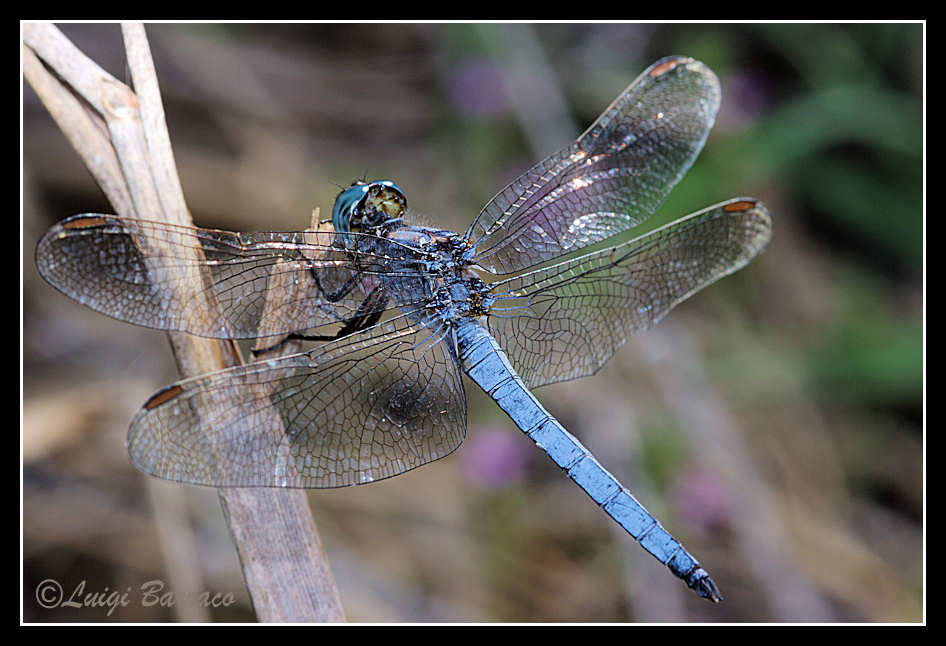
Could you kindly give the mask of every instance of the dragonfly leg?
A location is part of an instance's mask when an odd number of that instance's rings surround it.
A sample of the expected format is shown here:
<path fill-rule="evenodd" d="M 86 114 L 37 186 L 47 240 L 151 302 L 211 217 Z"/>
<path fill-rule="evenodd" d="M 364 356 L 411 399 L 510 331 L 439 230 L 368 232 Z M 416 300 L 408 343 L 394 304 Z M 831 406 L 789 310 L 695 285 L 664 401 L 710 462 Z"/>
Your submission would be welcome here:
<path fill-rule="evenodd" d="M 379 286 L 372 290 L 360 305 L 353 316 L 347 319 L 338 318 L 344 325 L 337 333 L 330 335 L 309 335 L 294 333 L 287 335 L 275 344 L 268 347 L 250 350 L 256 360 L 264 355 L 280 350 L 287 342 L 294 341 L 324 342 L 335 340 L 349 335 L 376 324 L 384 313 L 388 299 L 382 287 Z"/>
<path fill-rule="evenodd" d="M 315 342 L 330 341 L 336 338 L 334 335 L 325 335 L 311 336 L 293 333 L 283 337 L 283 338 L 274 344 L 264 348 L 259 348 L 251 349 L 250 351 L 254 359 L 259 359 L 265 355 L 276 352 L 283 348 L 286 344 L 292 341 L 310 341 Z"/>
<path fill-rule="evenodd" d="M 355 285 L 363 276 L 359 274 L 354 273 L 348 278 L 344 284 L 335 291 L 330 293 L 325 290 L 322 286 L 315 269 L 310 269 L 310 273 L 314 281 L 316 286 L 323 297 L 329 302 L 333 303 L 337 302 L 346 296 L 354 289 Z"/>
<path fill-rule="evenodd" d="M 353 316 L 347 320 L 341 330 L 337 333 L 336 338 L 340 338 L 369 327 L 377 323 L 385 311 L 388 299 L 386 291 L 380 286 L 373 289 L 361 304 Z"/>

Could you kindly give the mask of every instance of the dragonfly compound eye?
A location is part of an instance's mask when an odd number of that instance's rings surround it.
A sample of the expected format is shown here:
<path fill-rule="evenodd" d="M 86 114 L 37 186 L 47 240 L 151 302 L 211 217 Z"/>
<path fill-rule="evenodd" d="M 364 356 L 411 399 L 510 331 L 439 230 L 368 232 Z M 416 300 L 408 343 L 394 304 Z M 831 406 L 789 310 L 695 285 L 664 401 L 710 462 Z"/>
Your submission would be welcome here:
<path fill-rule="evenodd" d="M 359 204 L 368 191 L 368 184 L 355 184 L 344 190 L 337 196 L 333 207 L 332 220 L 335 231 L 339 233 L 346 234 L 350 232 L 353 215 Z"/>
<path fill-rule="evenodd" d="M 357 182 L 339 194 L 334 205 L 332 219 L 336 231 L 345 234 L 354 231 L 368 233 L 389 221 L 402 218 L 407 205 L 406 199 L 400 188 L 391 180 L 379 180 L 369 183 Z"/>
<path fill-rule="evenodd" d="M 402 192 L 392 183 L 377 182 L 370 185 L 369 189 L 356 210 L 361 216 L 361 232 L 369 233 L 374 229 L 383 225 L 388 221 L 402 218 L 406 209 L 406 199 Z"/>

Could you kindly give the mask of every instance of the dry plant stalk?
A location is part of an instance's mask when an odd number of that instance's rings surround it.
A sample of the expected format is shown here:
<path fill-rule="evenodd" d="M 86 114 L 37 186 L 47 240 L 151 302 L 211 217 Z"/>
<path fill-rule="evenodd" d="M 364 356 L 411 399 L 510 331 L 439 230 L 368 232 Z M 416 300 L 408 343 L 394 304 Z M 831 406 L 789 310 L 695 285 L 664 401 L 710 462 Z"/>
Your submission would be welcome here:
<path fill-rule="evenodd" d="M 144 27 L 137 23 L 121 25 L 128 63 L 136 92 L 113 77 L 82 53 L 52 24 L 23 24 L 22 56 L 24 75 L 92 173 L 119 216 L 192 226 L 175 166 L 156 77 Z M 303 490 L 225 488 L 217 490 L 238 554 L 254 608 L 259 621 L 344 621 L 340 598 Z M 170 340 L 182 376 L 193 376 L 242 363 L 237 346 L 231 342 L 170 333 Z M 42 62 L 57 74 L 52 75 Z"/>

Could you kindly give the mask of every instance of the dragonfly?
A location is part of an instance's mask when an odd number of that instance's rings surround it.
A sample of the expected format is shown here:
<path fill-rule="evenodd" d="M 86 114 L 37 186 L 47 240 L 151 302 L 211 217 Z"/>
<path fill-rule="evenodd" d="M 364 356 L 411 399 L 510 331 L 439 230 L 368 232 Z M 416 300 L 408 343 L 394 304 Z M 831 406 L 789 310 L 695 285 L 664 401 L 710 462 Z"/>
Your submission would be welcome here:
<path fill-rule="evenodd" d="M 594 374 L 633 334 L 650 328 L 690 295 L 744 266 L 763 250 L 771 235 L 772 217 L 759 199 L 739 197 L 708 207 L 636 238 L 608 246 L 607 239 L 628 231 L 652 215 L 702 150 L 720 104 L 720 83 L 708 66 L 685 56 L 660 58 L 631 83 L 579 138 L 526 171 L 491 198 L 463 234 L 411 223 L 404 191 L 392 180 L 356 181 L 337 195 L 331 218 L 305 231 L 240 233 L 90 213 L 72 216 L 51 227 L 37 245 L 36 263 L 42 278 L 67 296 L 110 317 L 145 327 L 221 339 L 256 339 L 255 362 L 181 380 L 158 391 L 134 414 L 126 441 L 131 462 L 141 471 L 167 480 L 218 487 L 331 488 L 368 483 L 394 476 L 451 454 L 466 434 L 466 401 L 462 373 L 484 390 L 527 436 L 643 547 L 700 596 L 718 602 L 722 594 L 706 570 L 587 449 L 548 412 L 532 392 L 536 387 Z"/>

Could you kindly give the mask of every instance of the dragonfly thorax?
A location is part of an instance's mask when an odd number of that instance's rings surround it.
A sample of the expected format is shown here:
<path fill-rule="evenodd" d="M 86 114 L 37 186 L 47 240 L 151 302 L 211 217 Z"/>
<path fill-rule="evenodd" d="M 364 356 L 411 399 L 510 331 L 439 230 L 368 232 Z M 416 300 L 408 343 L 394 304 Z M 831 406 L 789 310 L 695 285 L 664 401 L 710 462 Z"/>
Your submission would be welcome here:
<path fill-rule="evenodd" d="M 429 314 L 448 324 L 453 324 L 462 318 L 477 318 L 487 314 L 494 300 L 487 285 L 470 271 L 466 270 L 451 276 L 444 277 L 441 282 L 428 301 L 427 307 Z"/>
<path fill-rule="evenodd" d="M 471 245 L 455 232 L 427 227 L 419 226 L 411 226 L 399 229 L 388 234 L 388 239 L 415 248 L 418 252 L 426 274 L 443 275 L 458 274 L 471 264 Z"/>

